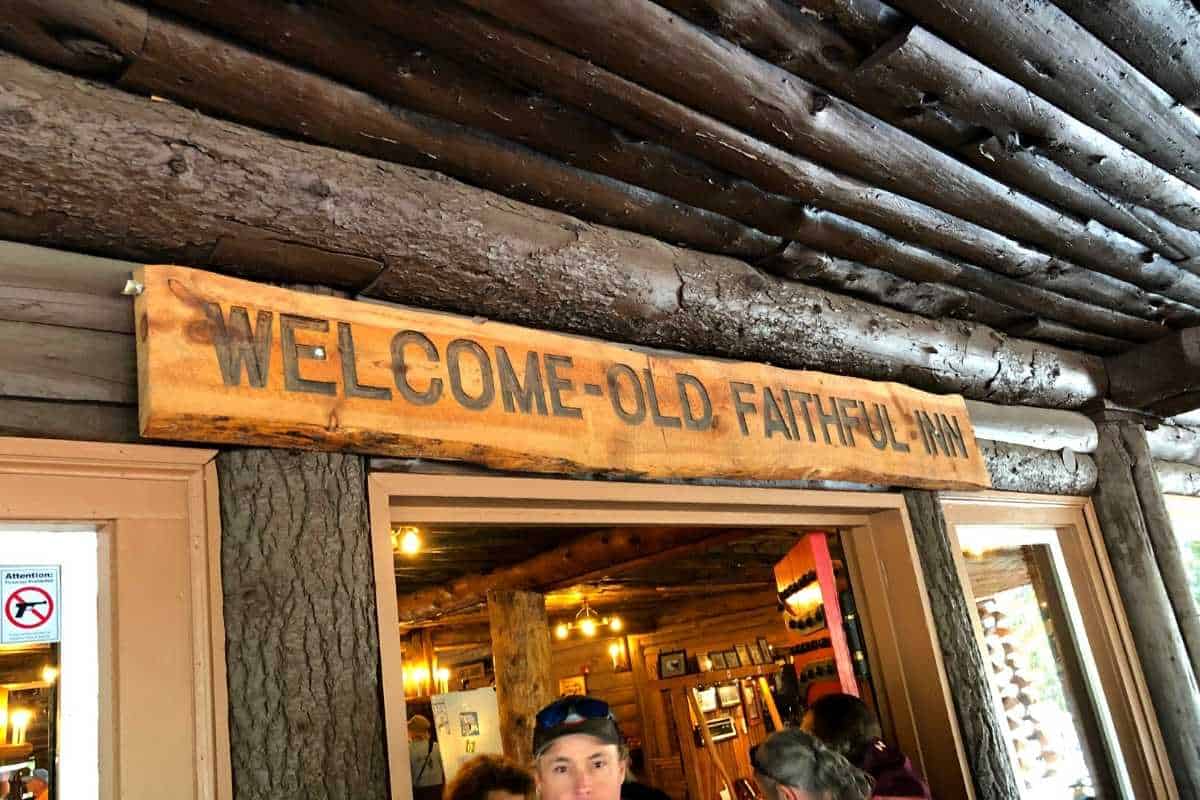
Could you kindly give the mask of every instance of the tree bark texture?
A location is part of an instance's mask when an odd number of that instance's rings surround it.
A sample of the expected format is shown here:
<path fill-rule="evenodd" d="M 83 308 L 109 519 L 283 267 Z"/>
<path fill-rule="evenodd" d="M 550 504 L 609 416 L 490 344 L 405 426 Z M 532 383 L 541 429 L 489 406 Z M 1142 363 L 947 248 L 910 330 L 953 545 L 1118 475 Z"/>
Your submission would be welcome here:
<path fill-rule="evenodd" d="M 1188 464 L 1194 466 L 1200 466 L 1200 428 L 1190 426 L 1164 424 L 1146 432 L 1147 439 L 1155 459 L 1164 461 Z"/>
<path fill-rule="evenodd" d="M 1020 796 L 1006 749 L 1007 727 L 997 715 L 991 692 L 989 673 L 976 639 L 971 615 L 975 612 L 967 604 L 953 556 L 940 501 L 935 493 L 911 490 L 904 493 L 943 659 L 945 670 L 978 800 L 1009 800 Z"/>
<path fill-rule="evenodd" d="M 1093 499 L 1108 554 L 1130 624 L 1130 629 L 1162 733 L 1168 757 L 1181 797 L 1200 797 L 1200 695 L 1195 678 L 1196 608 L 1189 594 L 1180 598 L 1182 568 L 1145 439 L 1140 427 L 1127 422 L 1104 422 L 1099 425 L 1100 443 L 1095 456 L 1100 478 Z M 1192 606 L 1180 611 L 1183 598 Z"/>
<path fill-rule="evenodd" d="M 1069 449 L 1049 450 L 1027 446 L 979 439 L 979 444 L 995 490 L 1056 495 L 1088 496 L 1094 491 L 1097 481 L 1097 469 L 1092 457 Z"/>
<path fill-rule="evenodd" d="M 487 598 L 502 744 L 505 755 L 523 765 L 533 764 L 532 740 L 537 712 L 557 695 L 551 684 L 553 674 L 551 658 L 550 633 L 544 595 L 522 591 L 496 591 L 488 593 Z"/>
<path fill-rule="evenodd" d="M 1187 0 L 1157 0 L 1153 2 L 1133 2 L 1115 3 L 1102 0 L 1053 0 L 1056 4 L 1112 49 L 1165 90 L 1176 100 L 1194 111 L 1200 110 L 1200 51 L 1192 33 L 1200 29 L 1200 8 Z"/>
<path fill-rule="evenodd" d="M 636 234 L 590 225 L 559 213 L 526 206 L 435 174 L 277 138 L 46 70 L 14 57 L 0 57 L 0 231 L 2 235 L 152 262 L 173 261 L 200 267 L 219 265 L 223 254 L 238 253 L 234 272 L 247 276 L 354 287 L 373 297 L 608 339 L 908 383 L 916 387 L 992 400 L 1074 408 L 1104 394 L 1105 380 L 1098 358 L 1002 336 L 989 328 L 895 313 L 763 274 L 740 261 L 683 250 Z"/>
<path fill-rule="evenodd" d="M 732 125 L 778 147 L 814 159 L 846 173 L 1023 240 L 1034 242 L 1062 257 L 1075 259 L 1097 271 L 1126 274 L 1148 288 L 1153 274 L 1169 285 L 1165 293 L 1185 303 L 1200 304 L 1200 279 L 1116 234 L 1085 223 L 1013 190 L 914 137 L 849 104 L 830 96 L 826 91 L 709 33 L 647 0 L 614 4 L 532 0 L 468 0 L 468 5 L 546 39 L 604 67 Z"/>
<path fill-rule="evenodd" d="M 941 36 L 1019 84 L 1191 184 L 1200 186 L 1200 163 L 1194 158 L 1194 146 L 1200 131 L 1200 119 L 1183 105 L 1177 105 L 1171 96 L 1047 0 L 1001 0 L 984 4 L 968 4 L 960 0 L 896 0 L 895 5 Z M 1149 57 L 1165 57 L 1156 52 Z"/>
<path fill-rule="evenodd" d="M 750 180 L 762 188 L 846 216 L 889 233 L 897 239 L 913 242 L 1019 278 L 1041 273 L 1074 282 L 1077 292 L 1090 292 L 1100 273 L 1154 292 L 1182 292 L 1178 300 L 1196 296 L 1192 275 L 1160 259 L 1151 259 L 1152 267 L 1143 262 L 1144 251 L 1121 237 L 1108 237 L 1122 252 L 1088 264 L 1099 272 L 1086 271 L 1067 261 L 1028 247 L 1025 228 L 1012 239 L 987 227 L 997 216 L 978 224 L 819 165 L 664 96 L 540 40 L 456 7 L 417 0 L 399 5 L 373 0 L 355 4 L 356 11 L 401 36 L 416 37 L 424 44 L 465 61 L 474 61 L 600 116 L 619 127 L 657 141 Z M 1106 306 L 1097 295 L 1076 295 Z"/>
<path fill-rule="evenodd" d="M 221 452 L 217 459 L 222 529 L 221 557 L 229 689 L 231 754 L 235 796 L 241 800 L 301 797 L 334 800 L 365 800 L 388 797 L 375 594 L 364 459 L 349 455 L 258 449 Z"/>

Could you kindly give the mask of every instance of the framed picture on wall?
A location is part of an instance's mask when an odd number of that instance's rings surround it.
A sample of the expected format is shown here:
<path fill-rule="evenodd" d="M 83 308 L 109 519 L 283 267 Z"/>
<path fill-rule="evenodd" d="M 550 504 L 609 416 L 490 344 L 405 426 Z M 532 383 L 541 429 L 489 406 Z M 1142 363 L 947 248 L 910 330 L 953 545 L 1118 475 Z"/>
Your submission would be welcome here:
<path fill-rule="evenodd" d="M 750 656 L 749 649 L 745 644 L 739 644 L 734 647 L 741 666 L 750 666 L 753 662 Z"/>
<path fill-rule="evenodd" d="M 660 652 L 658 659 L 659 678 L 663 679 L 675 677 L 687 674 L 687 662 L 686 651 L 682 650 Z"/>
<path fill-rule="evenodd" d="M 760 715 L 757 699 L 757 693 L 753 683 L 747 683 L 742 685 L 743 703 L 748 721 L 753 721 L 759 719 Z"/>
<path fill-rule="evenodd" d="M 736 650 L 732 649 L 724 653 L 726 668 L 732 669 L 743 665 Z"/>
<path fill-rule="evenodd" d="M 761 652 L 757 644 L 754 644 L 747 647 L 748 652 L 750 659 L 750 663 L 753 665 L 760 665 L 764 663 Z"/>
<path fill-rule="evenodd" d="M 578 695 L 587 695 L 586 678 L 583 674 L 560 679 L 558 684 L 559 696 Z"/>
<path fill-rule="evenodd" d="M 719 704 L 721 708 L 727 708 L 740 705 L 742 701 L 741 695 L 738 684 L 734 684 L 722 685 L 717 687 L 717 695 Z"/>
<path fill-rule="evenodd" d="M 704 713 L 717 710 L 718 706 L 717 692 L 716 687 L 709 687 L 705 689 L 695 689 L 696 696 L 700 711 Z"/>
<path fill-rule="evenodd" d="M 763 657 L 765 663 L 771 663 L 774 659 L 773 648 L 765 637 L 758 637 L 757 642 L 760 651 Z"/>
<path fill-rule="evenodd" d="M 709 653 L 708 658 L 711 664 L 711 669 L 725 669 L 726 667 L 725 654 L 722 652 L 714 651 Z"/>

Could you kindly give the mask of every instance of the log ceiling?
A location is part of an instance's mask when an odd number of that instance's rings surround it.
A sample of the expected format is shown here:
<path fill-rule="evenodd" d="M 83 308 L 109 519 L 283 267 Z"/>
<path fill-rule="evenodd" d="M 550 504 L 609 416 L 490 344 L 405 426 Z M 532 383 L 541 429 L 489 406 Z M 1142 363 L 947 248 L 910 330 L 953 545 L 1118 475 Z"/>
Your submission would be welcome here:
<path fill-rule="evenodd" d="M 814 286 L 890 308 L 891 330 L 918 326 L 908 314 L 953 322 L 958 333 L 911 333 L 912 361 L 937 365 L 858 371 L 1006 401 L 1077 406 L 1105 392 L 1099 364 L 1050 346 L 1011 356 L 989 339 L 977 369 L 992 381 L 968 376 L 969 353 L 943 368 L 941 351 L 970 353 L 995 331 L 1087 354 L 1115 355 L 1200 323 L 1200 61 L 1194 5 L 1174 0 L 1112 12 L 1102 0 L 718 0 L 460 0 L 330 0 L 317 4 L 251 0 L 104 0 L 13 0 L 0 7 L 0 47 L 44 65 L 286 137 L 444 174 L 510 198 L 708 254 L 738 258 L 765 281 Z M 128 239 L 101 213 L 58 193 L 37 203 L 0 200 L 0 236 L 142 260 L 155 256 L 281 280 L 312 278 L 370 296 L 597 334 L 579 313 L 536 316 L 537 287 L 493 306 L 478 300 L 475 285 L 456 302 L 453 277 L 439 294 L 404 282 L 425 255 L 417 245 L 401 265 L 384 245 L 344 248 L 333 235 L 297 241 L 287 209 L 260 227 L 226 214 L 221 223 L 245 233 L 191 232 L 186 218 L 172 234 L 141 227 Z M 762 294 L 784 314 L 802 315 L 803 298 L 711 279 L 702 302 L 738 307 L 748 320 L 729 336 L 744 340 L 754 326 L 768 341 L 761 345 L 697 339 L 696 350 L 822 368 L 819 357 L 788 352 L 790 331 L 761 317 Z M 641 327 L 600 326 L 613 335 L 680 347 L 696 328 L 659 335 L 654 312 Z M 0 197 L 55 181 L 5 169 Z M 343 198 L 333 173 L 316 175 L 294 191 Z M 597 285 L 633 279 L 596 256 Z M 695 314 L 701 298 L 688 299 L 684 268 L 677 266 L 679 309 Z M 110 195 L 121 196 L 120 179 L 96 167 Z M 163 169 L 182 176 L 194 165 L 177 155 Z M 486 237 L 498 211 L 475 220 Z M 346 209 L 342 228 L 362 230 Z M 920 338 L 938 339 L 922 357 Z M 728 326 L 704 316 L 708 331 Z"/>

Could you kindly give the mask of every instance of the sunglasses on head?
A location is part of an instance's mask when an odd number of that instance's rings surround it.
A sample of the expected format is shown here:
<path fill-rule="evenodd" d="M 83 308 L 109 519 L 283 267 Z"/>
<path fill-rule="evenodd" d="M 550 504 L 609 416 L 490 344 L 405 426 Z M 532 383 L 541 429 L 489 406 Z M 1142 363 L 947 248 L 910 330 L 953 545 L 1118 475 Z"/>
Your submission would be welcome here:
<path fill-rule="evenodd" d="M 577 716 L 583 720 L 604 719 L 614 719 L 608 704 L 603 701 L 588 697 L 577 696 L 564 698 L 550 705 L 538 713 L 536 717 L 536 724 L 539 728 L 548 729 L 557 727 L 565 723 L 571 716 Z"/>

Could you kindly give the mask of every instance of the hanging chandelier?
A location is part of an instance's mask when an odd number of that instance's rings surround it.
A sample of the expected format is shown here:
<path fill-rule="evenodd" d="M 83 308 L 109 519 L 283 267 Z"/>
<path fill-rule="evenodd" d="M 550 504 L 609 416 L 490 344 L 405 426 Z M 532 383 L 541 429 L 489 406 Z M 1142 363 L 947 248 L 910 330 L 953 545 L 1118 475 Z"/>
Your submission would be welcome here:
<path fill-rule="evenodd" d="M 600 629 L 607 628 L 614 633 L 619 633 L 623 628 L 623 622 L 619 616 L 600 616 L 589 604 L 585 597 L 582 607 L 577 613 L 573 621 L 559 623 L 554 630 L 555 637 L 560 640 L 566 640 L 573 631 L 577 631 L 585 637 L 594 637 Z"/>

